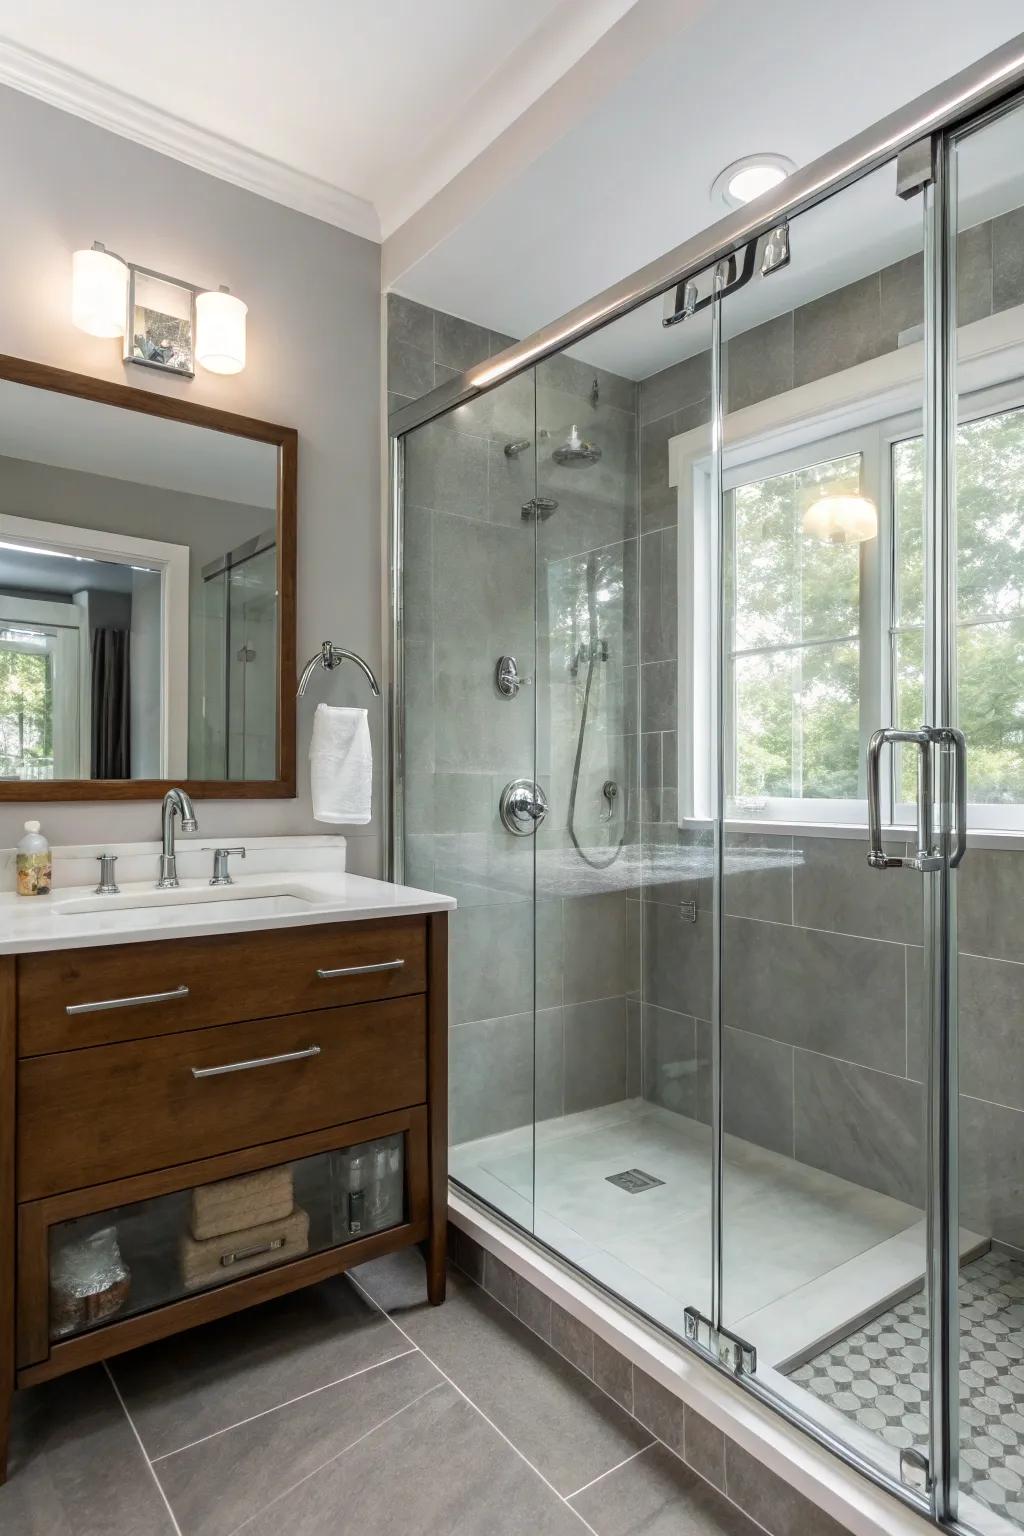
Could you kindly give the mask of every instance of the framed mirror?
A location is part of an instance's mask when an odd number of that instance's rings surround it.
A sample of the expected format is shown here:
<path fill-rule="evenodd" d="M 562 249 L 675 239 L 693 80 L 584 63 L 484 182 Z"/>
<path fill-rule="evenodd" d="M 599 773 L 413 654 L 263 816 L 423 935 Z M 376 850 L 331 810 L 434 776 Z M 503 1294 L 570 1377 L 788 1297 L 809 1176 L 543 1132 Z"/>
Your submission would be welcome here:
<path fill-rule="evenodd" d="M 289 797 L 295 794 L 295 594 L 297 435 L 294 429 L 0 355 L 0 801 L 152 799 L 175 783 L 204 798 Z"/>

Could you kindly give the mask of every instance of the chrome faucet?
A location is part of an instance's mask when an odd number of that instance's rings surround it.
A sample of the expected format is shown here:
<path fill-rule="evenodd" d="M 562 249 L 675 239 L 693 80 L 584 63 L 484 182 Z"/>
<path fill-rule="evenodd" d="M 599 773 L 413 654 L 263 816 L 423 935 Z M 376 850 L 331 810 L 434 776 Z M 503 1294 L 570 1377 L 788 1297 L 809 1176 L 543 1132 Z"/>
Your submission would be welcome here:
<path fill-rule="evenodd" d="M 158 889 L 179 887 L 176 866 L 174 819 L 176 814 L 180 815 L 182 831 L 198 831 L 198 823 L 190 796 L 181 788 L 172 788 L 164 796 L 162 810 L 162 852 L 160 858 L 160 872 L 157 884 Z"/>

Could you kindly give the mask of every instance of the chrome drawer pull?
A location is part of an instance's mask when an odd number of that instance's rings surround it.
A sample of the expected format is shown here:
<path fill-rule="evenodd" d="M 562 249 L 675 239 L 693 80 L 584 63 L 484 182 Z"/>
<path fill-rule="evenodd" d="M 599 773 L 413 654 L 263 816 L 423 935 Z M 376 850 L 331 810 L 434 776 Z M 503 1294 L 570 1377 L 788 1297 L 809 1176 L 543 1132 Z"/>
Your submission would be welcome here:
<path fill-rule="evenodd" d="M 313 1045 L 308 1048 L 273 1056 L 205 1068 L 191 1068 L 194 1079 L 200 1079 L 316 1057 L 321 1053 L 321 1047 Z"/>
<path fill-rule="evenodd" d="M 405 959 L 399 958 L 385 962 L 332 969 L 317 969 L 316 973 L 319 979 L 330 979 L 340 977 L 385 972 L 404 968 Z"/>
<path fill-rule="evenodd" d="M 167 991 L 70 1005 L 66 1005 L 66 1014 L 76 1015 L 111 1009 L 142 1005 L 184 998 L 189 995 L 189 986 L 182 985 Z"/>

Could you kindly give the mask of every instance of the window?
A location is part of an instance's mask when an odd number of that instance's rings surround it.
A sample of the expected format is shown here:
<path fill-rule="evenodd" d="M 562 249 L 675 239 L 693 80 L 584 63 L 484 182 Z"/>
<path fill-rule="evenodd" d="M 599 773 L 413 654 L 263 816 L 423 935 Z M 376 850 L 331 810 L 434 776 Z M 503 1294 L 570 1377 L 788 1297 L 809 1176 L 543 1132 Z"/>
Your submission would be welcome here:
<path fill-rule="evenodd" d="M 52 662 L 46 648 L 46 636 L 32 632 L 5 628 L 0 631 L 0 778 L 40 779 L 53 777 L 52 708 Z"/>
<path fill-rule="evenodd" d="M 919 410 L 870 421 L 868 401 L 855 407 L 864 423 L 832 437 L 821 428 L 844 414 L 825 400 L 817 421 L 781 419 L 758 441 L 728 445 L 724 473 L 725 814 L 736 821 L 865 824 L 865 755 L 868 736 L 881 723 L 914 728 L 924 719 L 924 453 Z M 956 445 L 957 721 L 967 736 L 970 821 L 974 829 L 1024 829 L 1024 391 L 1019 360 L 1010 379 L 961 395 Z M 693 433 L 691 450 L 675 449 L 684 528 L 691 494 L 693 539 L 680 538 L 680 592 L 692 629 L 692 664 L 683 667 L 682 715 L 691 712 L 698 729 L 679 749 L 686 815 L 706 819 L 713 803 L 713 701 L 702 678 L 712 676 L 713 618 L 705 592 L 713 586 L 712 494 L 706 442 Z M 878 506 L 878 535 L 859 544 L 827 542 L 804 525 L 808 509 L 823 496 L 860 494 Z M 916 760 L 910 751 L 893 754 L 884 820 L 900 827 L 914 823 Z M 920 378 L 908 359 L 903 401 L 920 400 Z M 900 397 L 893 388 L 888 409 L 899 409 Z"/>
<path fill-rule="evenodd" d="M 957 720 L 969 743 L 969 795 L 973 804 L 1024 808 L 1024 409 L 1019 407 L 982 416 L 959 426 L 956 445 L 957 525 Z M 892 475 L 895 537 L 893 637 L 894 649 L 893 719 L 903 726 L 921 719 L 923 704 L 923 632 L 922 529 L 924 497 L 923 444 L 919 437 L 892 445 Z M 906 762 L 900 769 L 899 799 L 911 800 L 913 765 Z"/>
<path fill-rule="evenodd" d="M 857 453 L 738 485 L 732 492 L 727 527 L 732 529 L 726 561 L 729 648 L 727 660 L 730 759 L 727 778 L 730 795 L 739 808 L 757 809 L 770 800 L 840 800 L 856 798 L 860 767 L 860 550 L 858 545 L 827 543 L 805 530 L 803 520 L 809 508 L 826 495 L 861 492 L 862 456 Z"/>

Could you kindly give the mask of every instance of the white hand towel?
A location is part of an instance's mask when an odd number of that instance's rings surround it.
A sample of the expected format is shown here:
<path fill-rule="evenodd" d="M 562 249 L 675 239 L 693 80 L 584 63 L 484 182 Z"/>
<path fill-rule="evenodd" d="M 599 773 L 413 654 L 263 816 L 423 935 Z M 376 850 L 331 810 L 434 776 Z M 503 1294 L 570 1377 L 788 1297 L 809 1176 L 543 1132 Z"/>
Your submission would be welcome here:
<path fill-rule="evenodd" d="M 315 713 L 310 747 L 311 785 L 314 819 L 328 823 L 367 824 L 371 818 L 372 780 L 372 753 L 367 711 L 361 708 L 334 707 L 320 702 Z"/>

